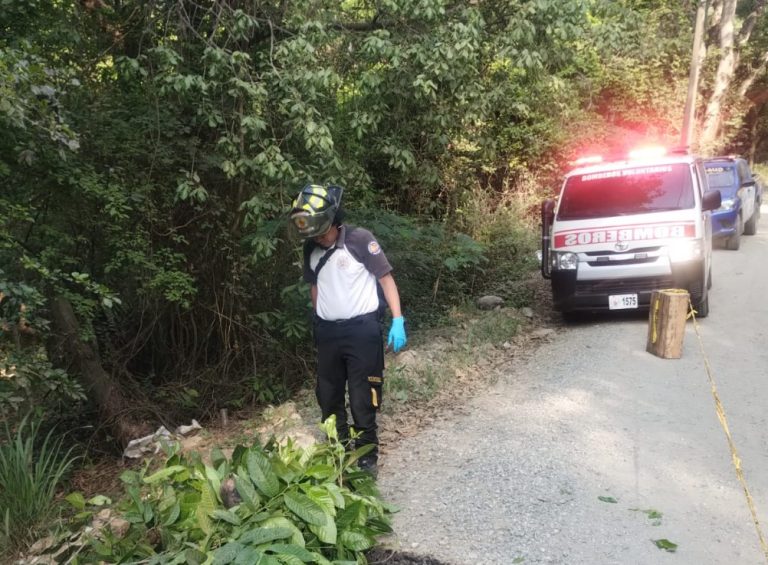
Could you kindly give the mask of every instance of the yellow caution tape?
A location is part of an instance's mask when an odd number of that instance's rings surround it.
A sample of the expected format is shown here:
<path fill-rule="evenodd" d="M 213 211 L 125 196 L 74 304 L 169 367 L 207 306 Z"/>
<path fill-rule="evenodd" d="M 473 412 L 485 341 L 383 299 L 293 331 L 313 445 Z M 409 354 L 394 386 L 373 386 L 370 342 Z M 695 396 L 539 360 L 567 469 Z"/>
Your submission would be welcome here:
<path fill-rule="evenodd" d="M 716 408 L 716 412 L 722 428 L 726 436 L 731 454 L 732 460 L 737 477 L 742 487 L 750 511 L 763 554 L 768 562 L 768 546 L 760 525 L 755 504 L 748 487 L 741 465 L 741 459 L 739 458 L 737 450 L 729 429 L 725 412 L 717 391 L 710 364 L 705 352 L 693 306 L 689 301 L 690 309 L 689 317 L 692 317 L 695 330 L 704 362 Z"/>

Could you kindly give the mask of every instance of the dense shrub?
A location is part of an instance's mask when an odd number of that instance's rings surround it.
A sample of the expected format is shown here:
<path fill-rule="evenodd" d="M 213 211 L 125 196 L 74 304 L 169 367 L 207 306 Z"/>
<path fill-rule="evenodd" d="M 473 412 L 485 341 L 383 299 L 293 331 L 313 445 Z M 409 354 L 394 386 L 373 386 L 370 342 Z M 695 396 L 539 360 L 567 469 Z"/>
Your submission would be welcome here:
<path fill-rule="evenodd" d="M 111 508 L 108 523 L 80 536 L 76 544 L 68 540 L 53 550 L 69 552 L 72 563 L 103 562 L 181 563 L 248 564 L 314 563 L 330 565 L 331 561 L 365 563 L 364 552 L 372 548 L 378 535 L 391 531 L 388 518 L 389 508 L 381 503 L 372 476 L 357 469 L 356 462 L 369 448 L 348 452 L 336 436 L 335 422 L 332 416 L 321 426 L 329 441 L 304 449 L 291 444 L 281 445 L 271 441 L 264 446 L 236 447 L 229 458 L 217 449 L 211 455 L 210 465 L 197 456 L 184 456 L 171 450 L 170 455 L 159 469 L 147 466 L 140 471 L 128 471 L 123 474 L 126 496 Z M 89 523 L 112 502 L 100 495 L 86 501 L 81 494 L 74 493 L 66 497 L 78 512 L 69 526 L 76 532 Z"/>

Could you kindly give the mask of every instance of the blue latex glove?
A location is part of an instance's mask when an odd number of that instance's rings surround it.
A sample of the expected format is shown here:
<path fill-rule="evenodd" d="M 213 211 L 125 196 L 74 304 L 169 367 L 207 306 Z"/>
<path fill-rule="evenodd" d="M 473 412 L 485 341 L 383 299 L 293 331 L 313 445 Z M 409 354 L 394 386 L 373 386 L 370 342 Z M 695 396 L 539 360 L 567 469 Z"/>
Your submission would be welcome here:
<path fill-rule="evenodd" d="M 387 347 L 392 346 L 395 353 L 399 352 L 406 344 L 407 340 L 404 325 L 404 318 L 401 316 L 392 319 L 392 324 L 388 336 L 388 340 Z"/>

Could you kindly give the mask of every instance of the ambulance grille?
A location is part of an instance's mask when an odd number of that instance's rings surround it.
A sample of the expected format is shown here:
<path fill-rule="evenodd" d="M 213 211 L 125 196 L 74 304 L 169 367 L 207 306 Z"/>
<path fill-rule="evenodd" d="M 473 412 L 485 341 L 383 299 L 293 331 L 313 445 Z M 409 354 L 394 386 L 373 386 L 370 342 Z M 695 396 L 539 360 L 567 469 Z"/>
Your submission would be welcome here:
<path fill-rule="evenodd" d="M 607 294 L 622 294 L 644 292 L 651 292 L 655 290 L 666 288 L 673 288 L 672 278 L 664 278 L 646 277 L 646 278 L 611 280 L 576 281 L 575 294 L 580 295 Z"/>
<path fill-rule="evenodd" d="M 592 261 L 588 261 L 587 264 L 593 267 L 615 266 L 639 264 L 651 263 L 658 260 L 658 256 L 653 256 L 651 257 L 635 258 L 619 260 L 610 260 L 606 257 L 604 260 Z"/>
<path fill-rule="evenodd" d="M 652 247 L 629 248 L 624 251 L 608 250 L 594 251 L 590 251 L 584 252 L 585 255 L 590 256 L 606 256 L 615 254 L 638 253 L 652 253 L 657 252 L 662 248 L 658 246 Z"/>

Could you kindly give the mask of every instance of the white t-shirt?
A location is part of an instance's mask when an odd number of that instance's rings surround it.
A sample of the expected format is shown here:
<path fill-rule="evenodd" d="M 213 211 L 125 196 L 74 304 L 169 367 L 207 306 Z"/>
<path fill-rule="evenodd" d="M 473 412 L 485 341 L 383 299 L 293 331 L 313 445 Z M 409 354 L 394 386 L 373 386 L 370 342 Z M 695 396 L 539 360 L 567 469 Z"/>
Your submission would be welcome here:
<path fill-rule="evenodd" d="M 342 320 L 376 311 L 380 305 L 377 289 L 377 280 L 390 272 L 392 268 L 380 246 L 372 234 L 365 229 L 349 227 L 341 225 L 334 250 L 316 278 L 315 270 L 322 257 L 331 250 L 319 246 L 310 240 L 304 248 L 304 277 L 307 282 L 317 286 L 317 296 L 316 313 L 322 319 L 330 321 Z"/>

